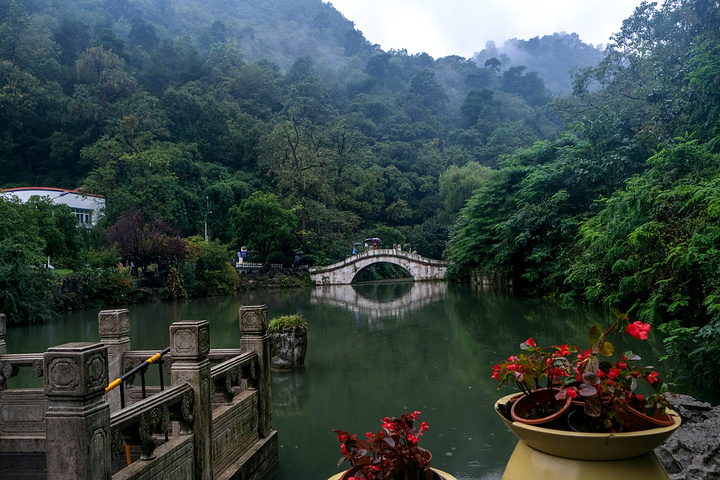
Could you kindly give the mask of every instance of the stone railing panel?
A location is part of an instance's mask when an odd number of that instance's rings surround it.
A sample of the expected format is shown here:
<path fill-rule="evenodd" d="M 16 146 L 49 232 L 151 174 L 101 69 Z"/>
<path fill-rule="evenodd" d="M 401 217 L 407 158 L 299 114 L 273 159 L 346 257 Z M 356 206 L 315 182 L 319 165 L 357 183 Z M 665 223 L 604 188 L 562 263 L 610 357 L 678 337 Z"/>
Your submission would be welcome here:
<path fill-rule="evenodd" d="M 13 389 L 0 392 L 0 452 L 45 452 L 45 413 L 48 408 L 48 400 L 42 389 Z"/>
<path fill-rule="evenodd" d="M 231 403 L 239 388 L 242 387 L 242 380 L 246 380 L 248 388 L 257 389 L 258 370 L 258 358 L 256 352 L 248 352 L 235 357 L 211 368 L 211 376 L 214 386 L 215 393 L 222 393 L 225 403 Z"/>
<path fill-rule="evenodd" d="M 154 458 L 154 452 L 156 445 L 155 434 L 160 433 L 167 433 L 171 421 L 178 421 L 182 428 L 181 433 L 188 433 L 192 431 L 194 398 L 192 386 L 185 384 L 180 384 L 130 406 L 112 415 L 110 421 L 112 433 L 112 459 L 116 460 L 123 450 L 122 444 L 136 445 L 140 448 L 142 461 Z"/>
<path fill-rule="evenodd" d="M 0 354 L 0 391 L 7 389 L 7 380 L 17 375 L 22 367 L 31 368 L 34 376 L 39 377 L 43 377 L 43 353 L 31 353 L 27 354 Z"/>
<path fill-rule="evenodd" d="M 193 437 L 189 435 L 176 437 L 157 447 L 155 451 L 156 459 L 151 462 L 137 461 L 126 467 L 113 475 L 111 480 L 141 480 L 192 479 L 194 474 L 195 466 L 195 459 Z"/>
<path fill-rule="evenodd" d="M 232 404 L 213 409 L 213 468 L 215 477 L 224 471 L 253 446 L 260 438 L 258 431 L 259 424 L 258 407 L 258 394 L 257 390 L 243 392 L 234 398 Z"/>

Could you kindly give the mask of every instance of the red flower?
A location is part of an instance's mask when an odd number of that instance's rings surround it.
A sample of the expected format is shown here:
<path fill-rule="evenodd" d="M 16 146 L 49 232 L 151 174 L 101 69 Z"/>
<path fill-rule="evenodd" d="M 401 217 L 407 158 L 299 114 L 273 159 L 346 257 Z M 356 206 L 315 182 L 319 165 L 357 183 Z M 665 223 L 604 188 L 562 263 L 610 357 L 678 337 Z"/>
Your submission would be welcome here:
<path fill-rule="evenodd" d="M 626 332 L 632 336 L 641 340 L 646 340 L 650 331 L 651 327 L 649 324 L 640 321 L 636 321 L 626 327 Z"/>
<path fill-rule="evenodd" d="M 610 368 L 608 375 L 608 376 L 610 379 L 614 379 L 620 376 L 621 372 L 621 370 L 617 368 Z"/>
<path fill-rule="evenodd" d="M 385 429 L 392 431 L 394 430 L 393 424 L 392 421 L 393 420 L 388 417 L 385 417 L 382 421 L 382 428 Z"/>
<path fill-rule="evenodd" d="M 536 345 L 533 338 L 531 337 L 529 337 L 526 341 L 525 343 L 530 347 L 536 347 Z"/>
<path fill-rule="evenodd" d="M 569 396 L 573 399 L 577 397 L 578 393 L 577 389 L 574 387 L 570 387 L 567 391 L 567 395 Z"/>
<path fill-rule="evenodd" d="M 421 422 L 421 425 L 420 430 L 423 431 L 427 431 L 428 429 L 428 424 L 425 422 Z"/>
<path fill-rule="evenodd" d="M 622 370 L 626 369 L 627 368 L 627 364 L 623 362 L 617 362 L 617 367 Z"/>
<path fill-rule="evenodd" d="M 578 362 L 580 362 L 585 359 L 591 356 L 592 356 L 592 354 L 591 350 L 586 350 L 582 353 L 579 353 L 578 356 Z"/>
<path fill-rule="evenodd" d="M 648 374 L 647 379 L 650 384 L 653 385 L 658 382 L 658 373 L 654 371 L 652 373 Z"/>
<path fill-rule="evenodd" d="M 417 411 L 414 411 L 411 415 L 411 417 L 414 419 L 412 420 L 416 420 L 418 416 L 421 412 Z"/>

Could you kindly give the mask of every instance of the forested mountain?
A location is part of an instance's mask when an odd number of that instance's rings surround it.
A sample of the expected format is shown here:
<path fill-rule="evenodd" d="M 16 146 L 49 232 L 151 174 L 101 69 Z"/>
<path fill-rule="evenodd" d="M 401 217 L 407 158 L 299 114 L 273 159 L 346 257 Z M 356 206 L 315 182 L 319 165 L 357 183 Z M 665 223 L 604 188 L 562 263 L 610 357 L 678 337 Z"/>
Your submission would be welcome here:
<path fill-rule="evenodd" d="M 440 186 L 447 168 L 461 168 L 472 162 L 488 167 L 496 166 L 500 156 L 554 135 L 562 123 L 548 108 L 549 94 L 537 74 L 519 71 L 501 72 L 459 57 L 434 59 L 425 54 L 409 55 L 404 51 L 385 52 L 372 44 L 329 4 L 317 0 L 273 1 L 75 1 L 3 0 L 0 4 L 0 77 L 6 86 L 0 99 L 5 115 L 0 120 L 0 182 L 1 186 L 46 185 L 83 188 L 107 196 L 106 225 L 112 225 L 121 214 L 140 210 L 149 218 L 160 218 L 176 226 L 183 236 L 201 232 L 209 210 L 210 236 L 229 242 L 246 242 L 232 231 L 229 210 L 257 190 L 277 195 L 283 207 L 298 212 L 298 227 L 282 251 L 300 247 L 327 262 L 344 255 L 349 241 L 384 228 L 387 242 L 410 242 L 426 255 L 441 256 L 450 222 L 463 202 L 457 198 L 451 210 L 443 206 L 452 190 Z"/>

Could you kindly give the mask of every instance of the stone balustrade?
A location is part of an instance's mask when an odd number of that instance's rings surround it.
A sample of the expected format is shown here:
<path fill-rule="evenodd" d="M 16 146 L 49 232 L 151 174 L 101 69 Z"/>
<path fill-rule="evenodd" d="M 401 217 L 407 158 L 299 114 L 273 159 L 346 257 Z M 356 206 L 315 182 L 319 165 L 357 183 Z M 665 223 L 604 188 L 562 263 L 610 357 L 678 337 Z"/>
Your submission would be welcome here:
<path fill-rule="evenodd" d="M 53 347 L 43 354 L 10 355 L 6 353 L 4 315 L 0 315 L 0 384 L 7 389 L 0 391 L 0 452 L 45 452 L 48 479 L 145 479 L 164 478 L 217 479 L 261 478 L 278 460 L 277 432 L 272 430 L 270 393 L 268 320 L 267 306 L 240 307 L 239 317 L 242 334 L 240 349 L 210 349 L 210 324 L 206 321 L 174 322 L 170 328 L 170 353 L 162 357 L 161 368 L 170 375 L 170 386 L 163 390 L 156 386 L 147 388 L 148 398 L 138 398 L 138 390 L 130 381 L 125 389 L 127 408 L 120 408 L 120 388 L 105 393 L 108 382 L 131 370 L 157 352 L 151 351 L 131 351 L 129 339 L 130 317 L 126 309 L 100 311 L 98 316 L 101 343 L 78 342 Z M 11 389 L 6 382 L 22 367 L 29 367 L 45 379 L 44 389 Z M 118 471 L 117 462 L 125 450 L 124 444 L 140 454 L 140 459 Z"/>

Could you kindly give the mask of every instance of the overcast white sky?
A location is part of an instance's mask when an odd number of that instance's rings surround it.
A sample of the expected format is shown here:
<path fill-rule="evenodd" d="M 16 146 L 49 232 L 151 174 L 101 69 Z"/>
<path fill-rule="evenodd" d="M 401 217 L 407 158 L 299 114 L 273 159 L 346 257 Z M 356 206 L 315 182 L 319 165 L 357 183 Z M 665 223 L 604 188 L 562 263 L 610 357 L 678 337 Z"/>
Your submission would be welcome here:
<path fill-rule="evenodd" d="M 642 0 L 416 0 L 333 0 L 329 2 L 360 30 L 369 42 L 380 45 L 383 50 L 406 48 L 409 54 L 425 52 L 436 58 L 453 55 L 469 58 L 484 48 L 487 41 L 494 40 L 499 47 L 509 38 L 527 39 L 559 32 L 577 33 L 583 42 L 595 45 L 608 43 L 610 36 L 620 30 L 623 20 L 629 17 Z"/>

